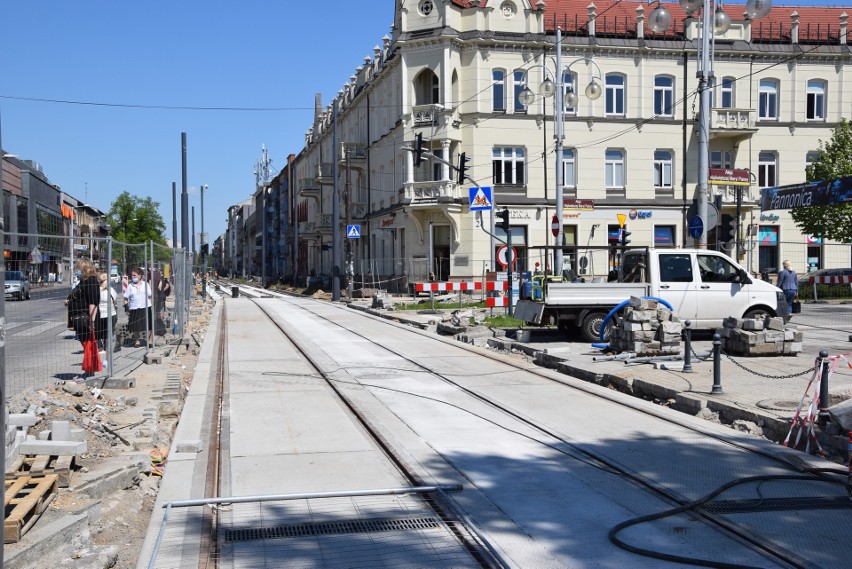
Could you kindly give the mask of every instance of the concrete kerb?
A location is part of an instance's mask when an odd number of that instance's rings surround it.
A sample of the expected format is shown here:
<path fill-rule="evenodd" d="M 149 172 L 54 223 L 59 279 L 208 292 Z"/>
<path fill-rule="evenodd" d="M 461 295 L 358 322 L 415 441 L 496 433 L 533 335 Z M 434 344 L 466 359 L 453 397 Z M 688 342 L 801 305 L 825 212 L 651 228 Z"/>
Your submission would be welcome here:
<path fill-rule="evenodd" d="M 171 501 L 200 498 L 204 496 L 206 469 L 208 453 L 202 446 L 192 443 L 206 440 L 206 430 L 209 426 L 208 416 L 205 411 L 207 407 L 209 398 L 215 385 L 210 376 L 215 358 L 214 348 L 217 342 L 223 302 L 215 302 L 208 325 L 208 330 L 202 343 L 190 388 L 186 395 L 178 424 L 173 437 L 166 471 L 160 486 L 146 534 L 137 563 L 137 569 L 147 569 L 158 533 L 163 522 L 163 505 Z"/>

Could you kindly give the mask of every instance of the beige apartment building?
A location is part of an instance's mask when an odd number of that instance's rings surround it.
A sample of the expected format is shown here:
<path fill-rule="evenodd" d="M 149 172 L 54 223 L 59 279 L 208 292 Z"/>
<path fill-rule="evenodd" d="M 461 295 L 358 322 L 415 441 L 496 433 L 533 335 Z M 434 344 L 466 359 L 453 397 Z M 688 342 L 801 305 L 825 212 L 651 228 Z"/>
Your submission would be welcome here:
<path fill-rule="evenodd" d="M 632 246 L 689 247 L 696 243 L 687 231 L 699 178 L 699 110 L 697 52 L 702 38 L 699 14 L 688 15 L 676 4 L 666 4 L 673 22 L 667 31 L 653 33 L 648 22 L 653 6 L 643 2 L 490 0 L 395 0 L 392 28 L 347 80 L 332 103 L 316 102 L 315 122 L 306 133 L 306 145 L 292 163 L 300 274 L 332 274 L 333 196 L 337 178 L 342 268 L 350 258 L 355 273 L 375 280 L 468 279 L 502 267 L 504 231 L 494 225 L 493 212 L 470 211 L 471 188 L 488 187 L 494 206 L 509 209 L 511 234 L 520 270 L 552 270 L 553 222 L 561 219 L 566 267 L 585 277 L 606 275 L 618 261 L 616 245 L 623 219 Z M 727 251 L 753 271 L 774 270 L 787 258 L 800 270 L 850 265 L 850 248 L 799 233 L 788 210 L 759 211 L 760 188 L 803 182 L 806 168 L 841 117 L 852 115 L 852 56 L 846 41 L 847 16 L 844 9 L 775 7 L 763 20 L 748 19 L 743 5 L 727 3 L 730 29 L 715 36 L 708 140 L 710 169 L 747 171 L 748 185 L 709 185 L 709 225 L 738 216 L 732 237 L 711 228 L 707 233 L 708 246 Z M 563 86 L 563 160 L 558 165 L 554 135 L 555 97 L 540 95 L 544 81 Z M 464 152 L 470 178 L 460 184 L 456 167 Z M 562 82 L 556 68 L 557 27 L 562 37 Z M 419 134 L 427 151 L 419 165 L 414 151 Z M 563 204 L 556 204 L 557 168 L 561 173 Z M 347 226 L 357 225 L 358 239 L 348 237 Z"/>

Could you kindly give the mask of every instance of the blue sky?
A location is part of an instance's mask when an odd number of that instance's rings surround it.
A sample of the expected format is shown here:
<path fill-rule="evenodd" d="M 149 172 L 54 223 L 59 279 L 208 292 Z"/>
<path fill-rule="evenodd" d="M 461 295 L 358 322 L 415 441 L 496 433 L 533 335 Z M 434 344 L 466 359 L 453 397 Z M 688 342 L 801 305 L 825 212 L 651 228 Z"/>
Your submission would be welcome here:
<path fill-rule="evenodd" d="M 196 233 L 201 230 L 199 185 L 205 184 L 205 230 L 212 240 L 224 231 L 227 206 L 249 197 L 254 190 L 254 167 L 265 143 L 276 172 L 284 165 L 286 156 L 303 148 L 305 131 L 311 126 L 315 92 L 326 105 L 387 33 L 393 21 L 393 0 L 344 1 L 340 0 L 253 0 L 249 2 L 198 0 L 131 2 L 111 0 L 33 0 L 25 2 L 4 2 L 0 9 L 2 68 L 0 86 L 3 148 L 9 153 L 39 162 L 50 180 L 72 196 L 107 211 L 115 197 L 125 190 L 158 201 L 171 238 L 172 203 L 171 184 L 176 181 L 180 208 L 181 174 L 181 132 L 187 132 L 187 183 L 196 215 Z M 283 108 L 288 110 L 263 112 L 227 112 L 128 108 L 26 101 L 7 97 L 50 99 L 112 104 L 211 107 Z"/>
<path fill-rule="evenodd" d="M 227 207 L 251 196 L 255 183 L 253 171 L 265 143 L 277 173 L 288 154 L 300 152 L 312 118 L 315 92 L 326 105 L 386 34 L 390 34 L 395 0 L 253 0 L 241 3 L 222 0 L 153 0 L 145 3 L 110 0 L 34 0 L 4 3 L 0 9 L 2 68 L 0 90 L 3 146 L 6 152 L 39 162 L 50 179 L 70 195 L 106 211 L 116 196 L 125 191 L 157 200 L 171 237 L 171 183 L 181 190 L 181 132 L 187 132 L 189 204 L 196 209 L 196 233 L 201 231 L 199 186 L 205 183 L 205 229 L 212 240 L 224 231 Z M 252 112 L 141 108 L 42 102 L 26 98 L 139 106 L 273 108 L 286 110 Z M 775 5 L 839 5 L 835 2 L 807 0 L 795 2 L 781 1 Z"/>

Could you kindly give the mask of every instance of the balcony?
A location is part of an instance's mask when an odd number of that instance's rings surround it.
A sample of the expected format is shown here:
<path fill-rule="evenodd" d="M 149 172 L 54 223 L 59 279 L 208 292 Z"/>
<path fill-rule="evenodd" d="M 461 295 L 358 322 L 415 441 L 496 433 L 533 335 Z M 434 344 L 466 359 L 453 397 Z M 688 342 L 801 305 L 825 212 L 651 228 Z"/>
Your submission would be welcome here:
<path fill-rule="evenodd" d="M 332 214 L 321 214 L 319 221 L 317 225 L 317 229 L 320 233 L 331 234 L 333 227 L 332 218 Z"/>
<path fill-rule="evenodd" d="M 711 139 L 724 137 L 735 138 L 735 142 L 751 137 L 751 135 L 757 132 L 756 121 L 756 111 L 752 109 L 720 108 L 711 108 L 710 113 L 710 135 Z"/>
<path fill-rule="evenodd" d="M 333 184 L 333 174 L 334 172 L 332 163 L 321 163 L 318 168 L 316 181 L 321 185 L 329 185 Z"/>
<path fill-rule="evenodd" d="M 449 137 L 451 132 L 448 126 L 451 122 L 453 127 L 452 132 L 456 132 L 458 128 L 458 121 L 451 121 L 454 114 L 454 109 L 446 108 L 443 105 L 432 104 L 428 105 L 418 105 L 412 107 L 412 120 L 411 124 L 412 128 L 423 127 L 428 127 L 431 129 L 428 136 L 434 139 L 440 139 Z"/>
<path fill-rule="evenodd" d="M 459 187 L 455 182 L 448 181 L 427 181 L 408 183 L 404 185 L 404 201 L 413 205 L 426 204 L 454 203 L 461 198 Z"/>
<path fill-rule="evenodd" d="M 345 167 L 348 152 L 349 165 L 353 168 L 362 168 L 366 167 L 367 151 L 367 145 L 358 143 L 344 143 L 344 151 L 340 157 L 340 165 Z"/>
<path fill-rule="evenodd" d="M 298 182 L 298 192 L 300 197 L 311 197 L 318 200 L 320 197 L 320 188 L 316 178 L 300 178 Z"/>

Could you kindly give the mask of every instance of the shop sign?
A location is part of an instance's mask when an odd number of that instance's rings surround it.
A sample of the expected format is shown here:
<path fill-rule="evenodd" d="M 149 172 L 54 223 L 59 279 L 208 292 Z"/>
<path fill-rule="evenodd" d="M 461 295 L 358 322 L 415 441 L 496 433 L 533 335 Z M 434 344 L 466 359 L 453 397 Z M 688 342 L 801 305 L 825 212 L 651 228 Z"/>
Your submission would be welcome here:
<path fill-rule="evenodd" d="M 762 213 L 760 216 L 760 221 L 763 222 L 767 222 L 774 223 L 779 221 L 780 217 L 776 214 L 768 214 Z"/>
<path fill-rule="evenodd" d="M 631 220 L 642 219 L 648 219 L 652 217 L 652 211 L 641 211 L 634 209 L 629 211 L 628 215 Z"/>
<path fill-rule="evenodd" d="M 563 203 L 564 203 L 564 209 L 579 210 L 586 210 L 593 211 L 595 208 L 594 200 L 585 200 L 569 199 L 565 199 Z"/>
<path fill-rule="evenodd" d="M 722 185 L 749 186 L 751 183 L 750 171 L 745 169 L 709 168 L 708 183 L 712 185 Z"/>

